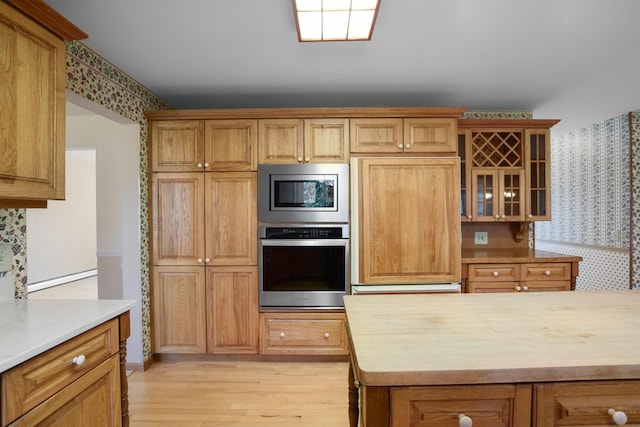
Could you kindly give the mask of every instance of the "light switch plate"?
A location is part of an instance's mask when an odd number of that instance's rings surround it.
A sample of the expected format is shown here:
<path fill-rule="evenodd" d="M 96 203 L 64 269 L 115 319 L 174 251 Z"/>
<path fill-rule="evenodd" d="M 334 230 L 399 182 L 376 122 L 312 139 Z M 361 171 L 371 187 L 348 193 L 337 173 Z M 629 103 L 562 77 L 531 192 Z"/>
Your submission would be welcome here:
<path fill-rule="evenodd" d="M 9 244 L 0 244 L 0 272 L 7 272 L 12 270 L 13 255 L 11 245 Z"/>
<path fill-rule="evenodd" d="M 488 232 L 475 232 L 474 242 L 475 244 L 484 245 L 488 244 Z"/>

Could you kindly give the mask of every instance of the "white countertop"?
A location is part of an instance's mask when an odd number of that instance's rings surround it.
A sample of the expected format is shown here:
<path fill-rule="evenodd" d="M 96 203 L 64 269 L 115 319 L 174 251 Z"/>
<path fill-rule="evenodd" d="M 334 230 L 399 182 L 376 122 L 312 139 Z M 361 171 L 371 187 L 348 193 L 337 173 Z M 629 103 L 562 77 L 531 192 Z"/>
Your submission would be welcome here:
<path fill-rule="evenodd" d="M 126 300 L 0 300 L 0 372 L 3 372 L 35 356 L 135 307 L 136 301 Z"/>

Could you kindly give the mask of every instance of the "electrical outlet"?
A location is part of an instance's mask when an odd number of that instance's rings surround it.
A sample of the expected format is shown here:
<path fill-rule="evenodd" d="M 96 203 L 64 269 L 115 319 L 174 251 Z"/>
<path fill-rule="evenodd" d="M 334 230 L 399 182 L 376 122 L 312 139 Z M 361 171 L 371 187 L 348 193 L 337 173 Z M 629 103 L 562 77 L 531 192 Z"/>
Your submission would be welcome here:
<path fill-rule="evenodd" d="M 484 245 L 488 244 L 488 232 L 475 232 L 474 242 L 475 244 Z"/>
<path fill-rule="evenodd" d="M 13 255 L 11 245 L 9 244 L 0 244 L 0 272 L 7 272 L 12 270 Z"/>

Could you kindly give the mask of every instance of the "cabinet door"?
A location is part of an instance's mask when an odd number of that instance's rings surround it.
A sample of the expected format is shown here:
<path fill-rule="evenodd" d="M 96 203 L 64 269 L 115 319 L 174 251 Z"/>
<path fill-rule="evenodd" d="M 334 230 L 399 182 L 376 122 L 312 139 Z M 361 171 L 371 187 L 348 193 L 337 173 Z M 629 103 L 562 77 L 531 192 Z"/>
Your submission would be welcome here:
<path fill-rule="evenodd" d="M 153 299 L 154 349 L 155 353 L 204 353 L 206 349 L 205 278 L 205 267 L 154 267 L 154 277 L 152 292 Z"/>
<path fill-rule="evenodd" d="M 457 119 L 453 118 L 414 118 L 410 119 L 404 119 L 404 151 L 414 153 L 456 153 L 457 149 L 457 138 L 458 132 Z"/>
<path fill-rule="evenodd" d="M 347 163 L 349 160 L 349 119 L 308 119 L 304 121 L 304 130 L 305 134 L 304 145 L 304 163 Z"/>
<path fill-rule="evenodd" d="M 524 221 L 524 196 L 522 191 L 524 183 L 524 171 L 519 169 L 513 170 L 489 169 L 477 169 L 472 171 L 472 195 L 473 220 L 489 222 L 498 221 Z"/>
<path fill-rule="evenodd" d="M 212 171 L 244 171 L 257 170 L 257 120 L 206 120 L 204 132 L 205 144 L 205 162 L 210 165 L 205 170 Z"/>
<path fill-rule="evenodd" d="M 66 46 L 64 42 L 6 3 L 0 1 L 0 39 L 2 43 L 0 50 L 0 62 L 2 69 L 0 88 L 0 198 L 23 199 L 65 199 L 65 70 Z"/>
<path fill-rule="evenodd" d="M 360 239 L 359 267 L 360 283 L 456 282 L 460 280 L 460 224 L 459 215 L 460 179 L 459 162 L 458 158 L 366 158 L 359 161 L 359 192 L 362 201 L 359 207 Z"/>
<path fill-rule="evenodd" d="M 403 152 L 403 123 L 402 119 L 387 118 L 372 118 L 370 119 L 350 119 L 350 150 L 354 153 L 399 153 Z"/>
<path fill-rule="evenodd" d="M 624 412 L 627 418 L 626 426 L 640 426 L 640 381 L 593 381 L 591 382 L 575 382 L 538 384 L 534 386 L 534 409 L 536 427 L 581 427 L 612 426 L 617 425 L 609 413 L 609 409 L 616 411 Z"/>
<path fill-rule="evenodd" d="M 204 153 L 203 122 L 198 120 L 177 120 L 175 121 L 155 121 L 150 123 L 151 157 L 151 172 L 195 172 L 204 170 Z"/>
<path fill-rule="evenodd" d="M 460 414 L 469 417 L 474 427 L 531 427 L 531 385 L 473 385 L 469 386 L 398 387 L 392 387 L 390 395 L 391 403 L 391 427 L 457 427 L 464 424 L 459 420 Z"/>
<path fill-rule="evenodd" d="M 537 130 L 525 130 L 525 162 L 527 166 L 527 171 L 526 182 L 528 186 L 528 190 L 526 196 L 526 216 L 527 220 L 532 221 L 551 220 L 551 209 L 550 150 L 550 132 L 547 130 Z"/>
<path fill-rule="evenodd" d="M 258 350 L 259 309 L 258 304 L 258 270 L 256 266 L 249 266 L 245 267 L 207 267 L 207 279 L 206 304 L 208 340 L 207 349 L 208 353 L 227 353 L 238 354 L 243 353 L 256 354 Z"/>
<path fill-rule="evenodd" d="M 302 163 L 304 150 L 303 143 L 303 120 L 299 119 L 267 119 L 263 120 L 259 120 L 259 164 L 289 164 Z"/>
<path fill-rule="evenodd" d="M 119 360 L 120 356 L 117 354 L 110 357 L 88 373 L 62 390 L 11 424 L 9 427 L 62 426 L 120 427 L 122 423 L 120 392 L 120 367 Z"/>
<path fill-rule="evenodd" d="M 153 265 L 204 265 L 205 246 L 204 221 L 204 173 L 154 173 L 152 179 L 152 198 L 153 202 L 152 213 L 153 238 L 152 247 Z"/>
<path fill-rule="evenodd" d="M 257 172 L 211 172 L 205 174 L 206 236 L 206 261 L 208 265 L 257 265 Z"/>

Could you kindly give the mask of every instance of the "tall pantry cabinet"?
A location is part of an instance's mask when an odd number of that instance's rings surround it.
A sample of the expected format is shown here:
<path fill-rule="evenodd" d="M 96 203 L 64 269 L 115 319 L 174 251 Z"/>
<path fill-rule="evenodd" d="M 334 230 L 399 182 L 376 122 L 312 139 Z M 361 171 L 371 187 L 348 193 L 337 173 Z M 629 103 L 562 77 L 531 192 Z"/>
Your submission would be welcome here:
<path fill-rule="evenodd" d="M 150 122 L 152 188 L 151 203 L 153 279 L 152 294 L 155 353 L 258 353 L 257 220 L 257 120 L 161 120 Z"/>

